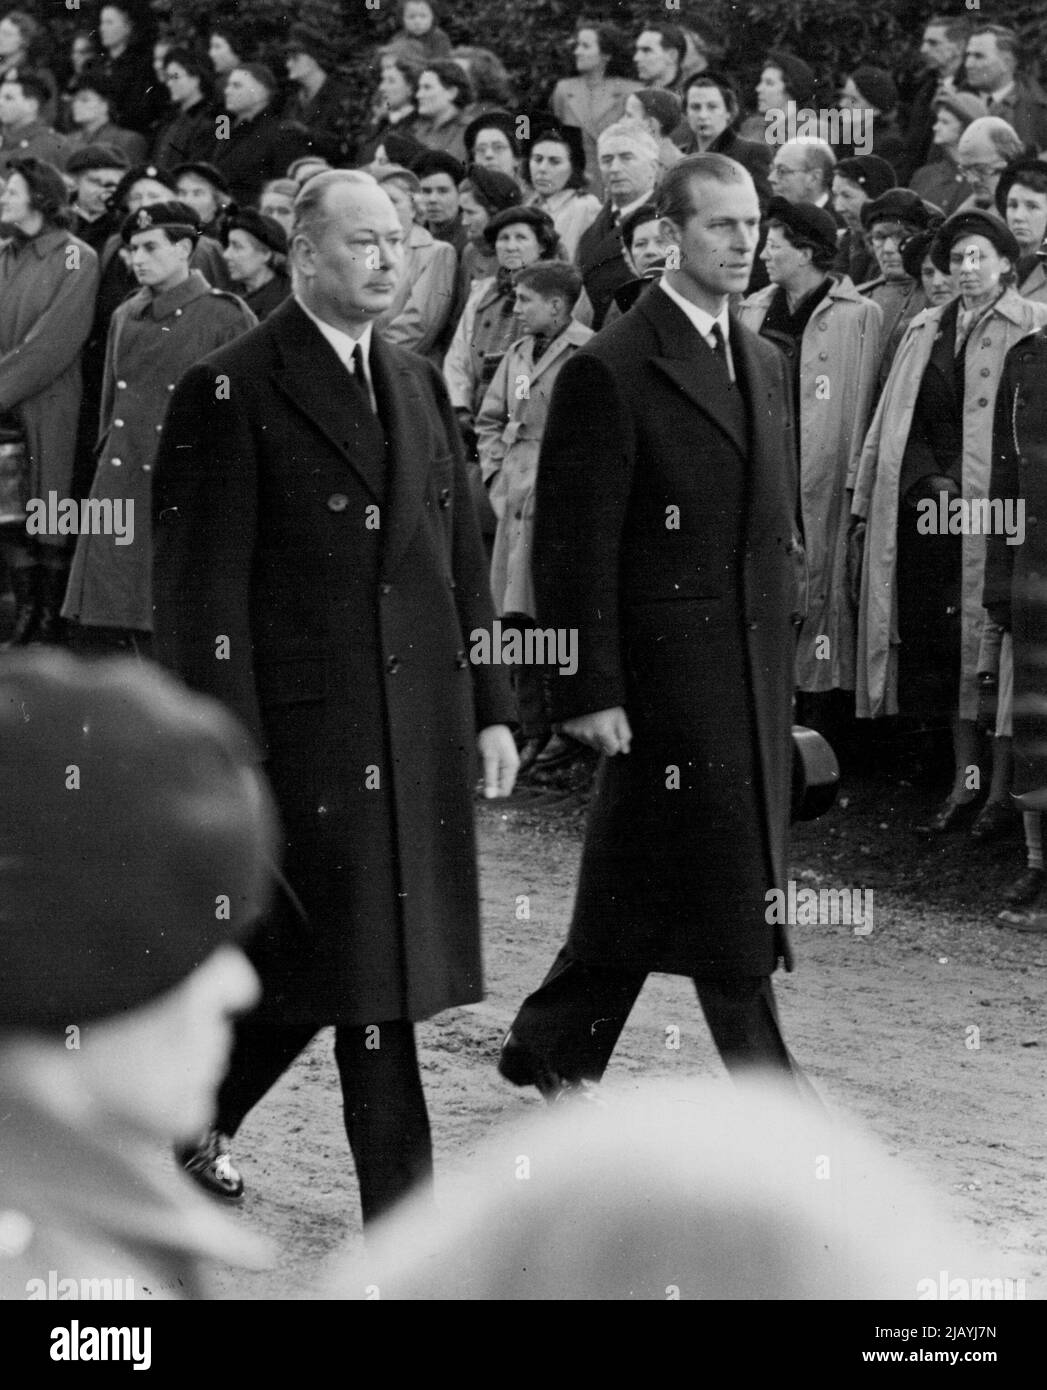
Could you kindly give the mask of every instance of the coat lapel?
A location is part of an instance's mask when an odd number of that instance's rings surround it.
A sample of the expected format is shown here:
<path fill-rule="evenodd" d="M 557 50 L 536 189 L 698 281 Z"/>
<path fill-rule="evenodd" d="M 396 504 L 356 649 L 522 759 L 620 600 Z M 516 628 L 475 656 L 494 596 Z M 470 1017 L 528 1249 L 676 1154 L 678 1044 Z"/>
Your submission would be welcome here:
<path fill-rule="evenodd" d="M 334 350 L 293 299 L 289 299 L 269 319 L 277 330 L 277 341 L 283 365 L 273 373 L 275 386 L 325 437 L 355 471 L 376 500 L 382 501 L 385 491 L 385 464 L 380 443 L 380 427 L 371 411 L 362 406 L 353 383 Z M 377 339 L 372 337 L 372 362 Z"/>
<path fill-rule="evenodd" d="M 723 431 L 744 455 L 749 444 L 738 427 L 738 419 L 714 374 L 714 361 L 711 350 L 702 340 L 682 310 L 663 293 L 656 291 L 642 296 L 636 307 L 652 321 L 658 333 L 662 354 L 652 359 L 653 364 L 679 388 L 688 398 Z M 731 346 L 733 356 L 737 335 L 732 327 Z"/>
<path fill-rule="evenodd" d="M 383 576 L 391 575 L 399 563 L 421 519 L 431 466 L 425 422 L 432 414 L 432 405 L 423 396 L 416 377 L 376 335 L 372 338 L 370 364 L 376 396 L 388 439 L 387 466 L 390 483 L 389 494 L 382 521 L 384 536 L 381 566 Z"/>

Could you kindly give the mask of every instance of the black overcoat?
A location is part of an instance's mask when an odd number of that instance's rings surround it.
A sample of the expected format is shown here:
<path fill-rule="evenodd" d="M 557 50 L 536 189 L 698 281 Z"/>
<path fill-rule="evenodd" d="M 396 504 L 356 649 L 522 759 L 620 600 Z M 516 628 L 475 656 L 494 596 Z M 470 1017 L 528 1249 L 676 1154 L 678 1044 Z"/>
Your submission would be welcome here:
<path fill-rule="evenodd" d="M 1045 705 L 1047 658 L 1047 332 L 1046 328 L 1014 345 L 1007 354 L 998 392 L 994 422 L 990 497 L 1024 503 L 1024 541 L 1011 546 L 998 529 L 988 536 L 983 600 L 987 607 L 1002 604 L 1011 606 L 1014 662 L 1013 742 L 1015 765 L 1013 793 L 1022 794 L 1047 788 L 1047 709 Z"/>
<path fill-rule="evenodd" d="M 559 719 L 622 705 L 633 729 L 632 752 L 603 760 L 588 829 L 569 944 L 580 958 L 630 969 L 726 977 L 769 974 L 789 947 L 783 931 L 768 921 L 767 891 L 785 881 L 792 753 L 790 737 L 797 600 L 796 475 L 788 381 L 779 351 L 732 320 L 731 347 L 748 404 L 731 407 L 723 369 L 681 309 L 656 287 L 566 363 L 555 386 L 539 464 L 534 562 L 539 622 L 578 631 L 579 671 L 550 681 L 552 712 Z"/>
<path fill-rule="evenodd" d="M 606 202 L 594 222 L 588 227 L 579 240 L 576 262 L 583 277 L 585 289 L 593 308 L 592 326 L 596 331 L 601 328 L 616 291 L 635 276 L 624 257 L 620 227 L 615 224 L 613 206 Z"/>
<path fill-rule="evenodd" d="M 309 919 L 304 927 L 284 903 L 251 946 L 265 988 L 264 1009 L 287 1021 L 322 1025 L 423 1017 L 482 996 L 472 791 L 476 731 L 509 718 L 510 697 L 499 667 L 470 666 L 471 632 L 492 622 L 486 563 L 469 496 L 460 441 L 442 382 L 431 363 L 373 337 L 370 363 L 388 443 L 384 465 L 367 443 L 377 427 L 334 351 L 295 301 L 290 299 L 257 328 L 190 371 L 171 398 L 155 475 L 155 626 L 159 657 L 195 687 L 224 700 L 260 738 L 285 827 L 285 872 Z"/>

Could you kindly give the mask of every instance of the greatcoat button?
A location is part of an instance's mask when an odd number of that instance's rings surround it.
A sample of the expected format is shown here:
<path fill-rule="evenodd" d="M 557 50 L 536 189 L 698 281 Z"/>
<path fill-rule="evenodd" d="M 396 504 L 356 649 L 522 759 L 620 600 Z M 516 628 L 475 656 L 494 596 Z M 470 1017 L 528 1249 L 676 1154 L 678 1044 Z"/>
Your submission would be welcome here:
<path fill-rule="evenodd" d="M 112 458 L 110 463 L 114 466 L 121 466 L 122 460 L 118 458 Z"/>
<path fill-rule="evenodd" d="M 985 367 L 986 368 L 981 369 L 981 376 L 986 378 L 990 376 L 991 372 L 989 368 Z"/>
<path fill-rule="evenodd" d="M 386 664 L 386 671 L 390 674 L 394 674 L 399 670 L 400 664 L 399 658 L 394 655 L 388 658 Z"/>
<path fill-rule="evenodd" d="M 327 500 L 327 506 L 332 512 L 339 513 L 345 511 L 348 506 L 349 500 L 345 494 L 336 493 L 331 495 Z"/>
<path fill-rule="evenodd" d="M 986 348 L 990 347 L 992 344 L 991 338 L 986 337 L 981 340 L 981 347 Z"/>
<path fill-rule="evenodd" d="M 465 669 L 468 665 L 468 659 L 464 651 L 460 651 L 455 654 L 455 664 L 458 669 Z"/>
<path fill-rule="evenodd" d="M 116 384 L 118 389 L 127 389 L 127 384 L 125 380 L 118 380 Z"/>
<path fill-rule="evenodd" d="M 114 420 L 114 426 L 120 428 L 124 427 L 124 420 L 119 418 Z"/>
<path fill-rule="evenodd" d="M 381 585 L 380 592 L 382 596 L 386 596 L 392 592 L 392 585 L 386 583 Z"/>
<path fill-rule="evenodd" d="M 445 509 L 450 506 L 450 488 L 442 488 L 439 494 L 439 506 Z"/>
<path fill-rule="evenodd" d="M 987 398 L 983 397 L 978 399 L 977 403 L 979 407 L 985 407 L 989 404 Z"/>

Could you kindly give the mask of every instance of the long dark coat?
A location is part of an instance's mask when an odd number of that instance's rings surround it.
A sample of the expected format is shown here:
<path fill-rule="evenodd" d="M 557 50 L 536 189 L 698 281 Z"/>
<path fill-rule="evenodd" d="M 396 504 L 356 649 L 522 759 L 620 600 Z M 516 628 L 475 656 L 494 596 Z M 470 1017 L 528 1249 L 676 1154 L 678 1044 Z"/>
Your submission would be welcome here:
<path fill-rule="evenodd" d="M 157 465 L 154 590 L 157 640 L 160 660 L 232 707 L 268 749 L 268 772 L 284 819 L 286 875 L 309 917 L 304 927 L 286 911 L 267 924 L 251 949 L 265 986 L 264 1006 L 284 1020 L 322 1025 L 423 1017 L 482 997 L 472 794 L 475 735 L 484 726 L 509 721 L 512 706 L 502 667 L 470 667 L 471 633 L 493 621 L 484 556 L 470 501 L 460 440 L 443 384 L 430 363 L 372 337 L 370 364 L 388 444 L 384 467 L 368 442 L 377 427 L 333 350 L 294 300 L 288 300 L 259 327 L 190 372 L 174 394 Z M 216 400 L 217 376 L 229 377 L 229 400 Z M 229 638 L 229 660 L 216 659 L 216 639 Z"/>
<path fill-rule="evenodd" d="M 579 241 L 576 262 L 582 274 L 586 292 L 593 306 L 592 329 L 599 330 L 610 307 L 616 290 L 633 278 L 633 271 L 625 261 L 620 228 L 615 225 L 612 205 L 606 202 L 598 216 L 582 235 Z"/>
<path fill-rule="evenodd" d="M 987 540 L 984 605 L 1006 604 L 1011 606 L 1014 659 L 1013 727 L 1015 766 L 1013 793 L 1020 794 L 1047 788 L 1047 713 L 1044 708 L 1044 673 L 1047 648 L 1047 389 L 1047 328 L 1013 346 L 1006 358 L 997 397 L 993 436 L 990 498 L 1025 500 L 1025 538 L 1021 545 L 1007 545 L 1005 536 L 994 532 Z"/>
<path fill-rule="evenodd" d="M 769 974 L 789 947 L 783 932 L 767 922 L 766 890 L 785 883 L 792 750 L 790 737 L 798 566 L 793 524 L 797 492 L 790 390 L 781 353 L 733 320 L 730 344 L 746 397 L 729 392 L 710 350 L 679 308 L 657 287 L 565 363 L 555 385 L 539 464 L 534 562 L 539 623 L 578 631 L 578 672 L 551 680 L 552 714 L 560 719 L 622 705 L 634 732 L 632 752 L 603 761 L 587 835 L 569 944 L 580 958 L 634 970 L 726 977 Z"/>

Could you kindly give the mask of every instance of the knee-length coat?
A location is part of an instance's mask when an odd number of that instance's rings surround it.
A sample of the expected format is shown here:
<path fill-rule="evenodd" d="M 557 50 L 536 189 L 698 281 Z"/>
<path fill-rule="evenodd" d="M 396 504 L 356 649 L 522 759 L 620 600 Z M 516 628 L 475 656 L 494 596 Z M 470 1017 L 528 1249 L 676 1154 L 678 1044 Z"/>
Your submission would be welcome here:
<path fill-rule="evenodd" d="M 578 958 L 623 969 L 724 977 L 768 975 L 789 948 L 783 930 L 769 921 L 767 892 L 785 882 L 790 804 L 792 698 L 798 570 L 794 522 L 797 487 L 790 387 L 781 351 L 732 320 L 730 345 L 743 390 L 730 393 L 720 364 L 681 309 L 656 285 L 627 314 L 592 339 L 564 365 L 554 388 L 538 469 L 534 565 L 539 625 L 577 632 L 578 670 L 550 679 L 553 718 L 564 719 L 622 705 L 633 729 L 632 751 L 603 760 L 591 811 L 568 945 Z"/>
<path fill-rule="evenodd" d="M 20 249 L 14 238 L 0 243 L 0 412 L 14 411 L 26 434 L 29 465 L 28 496 L 45 499 L 51 489 L 64 499 L 70 494 L 81 388 L 80 354 L 90 332 L 99 280 L 98 257 L 88 245 L 63 229 L 46 229 Z"/>
<path fill-rule="evenodd" d="M 897 528 L 900 472 L 919 390 L 946 305 L 917 314 L 900 346 L 864 444 L 855 482 L 852 514 L 867 521 L 859 608 L 856 707 L 858 717 L 875 718 L 898 713 Z M 1014 289 L 1006 290 L 972 332 L 966 344 L 962 471 L 962 492 L 966 501 L 988 497 L 995 401 L 1006 354 L 1017 342 L 1047 323 L 1047 306 L 1026 301 Z M 965 534 L 962 538 L 963 563 L 959 718 L 976 719 L 978 702 L 978 658 L 984 620 L 982 604 L 986 536 Z"/>
<path fill-rule="evenodd" d="M 1006 359 L 997 400 L 994 427 L 990 497 L 1024 503 L 1024 537 L 1020 544 L 1010 545 L 1005 537 L 995 533 L 988 538 L 983 602 L 986 606 L 1004 604 L 1010 608 L 1014 661 L 1013 732 L 1014 744 L 1014 795 L 1039 792 L 1044 799 L 1035 809 L 1047 808 L 1047 684 L 1044 673 L 1047 668 L 1047 330 L 1042 330 L 1012 348 Z"/>
<path fill-rule="evenodd" d="M 117 544 L 112 535 L 86 534 L 78 536 L 62 615 L 84 625 L 151 631 L 152 624 L 152 559 L 151 522 L 153 469 L 162 435 L 162 424 L 173 391 L 184 373 L 204 355 L 244 334 L 258 322 L 253 312 L 236 296 L 210 286 L 199 271 L 191 270 L 186 280 L 157 297 L 144 288 L 117 308 L 110 324 L 103 381 L 97 466 L 90 492 L 90 498 L 133 506 L 134 532 L 131 544 Z"/>
<path fill-rule="evenodd" d="M 471 664 L 474 632 L 493 621 L 484 554 L 469 495 L 460 436 L 439 375 L 429 362 L 372 336 L 369 364 L 379 405 L 380 433 L 337 355 L 293 298 L 253 331 L 191 370 L 174 393 L 162 440 L 156 478 L 155 591 L 157 652 L 161 661 L 238 713 L 269 753 L 266 767 L 285 827 L 284 872 L 308 919 L 277 910 L 250 948 L 264 986 L 263 1010 L 284 1022 L 364 1024 L 397 1018 L 417 1019 L 483 997 L 473 802 L 475 736 L 482 727 L 511 721 L 512 702 L 503 666 Z M 230 382 L 229 399 L 215 400 L 218 374 Z M 228 638 L 228 659 L 216 659 L 217 637 Z"/>
<path fill-rule="evenodd" d="M 808 570 L 808 613 L 799 634 L 796 662 L 796 689 L 806 692 L 854 689 L 856 620 L 846 580 L 847 533 L 850 520 L 846 491 L 852 487 L 875 395 L 882 315 L 878 306 L 858 293 L 846 275 L 835 282 L 813 312 L 802 337 L 799 366 L 799 456 L 800 508 Z M 738 309 L 740 321 L 758 332 L 778 287 L 772 285 L 747 298 Z"/>

